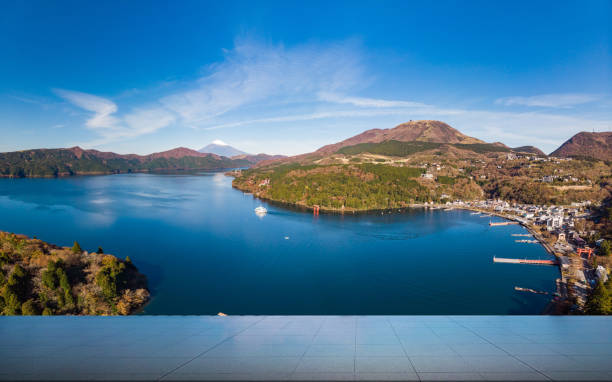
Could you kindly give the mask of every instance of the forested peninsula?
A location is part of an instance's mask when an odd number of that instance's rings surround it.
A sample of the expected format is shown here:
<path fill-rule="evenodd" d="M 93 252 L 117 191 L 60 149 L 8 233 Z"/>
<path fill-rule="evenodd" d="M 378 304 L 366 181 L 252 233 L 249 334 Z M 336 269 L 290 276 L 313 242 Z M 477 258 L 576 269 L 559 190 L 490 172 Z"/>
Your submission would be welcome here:
<path fill-rule="evenodd" d="M 128 257 L 124 260 L 103 252 L 101 248 L 92 253 L 83 250 L 76 241 L 73 247 L 59 247 L 34 238 L 0 231 L 0 315 L 127 315 L 138 311 L 149 299 L 146 277 L 140 273 Z"/>

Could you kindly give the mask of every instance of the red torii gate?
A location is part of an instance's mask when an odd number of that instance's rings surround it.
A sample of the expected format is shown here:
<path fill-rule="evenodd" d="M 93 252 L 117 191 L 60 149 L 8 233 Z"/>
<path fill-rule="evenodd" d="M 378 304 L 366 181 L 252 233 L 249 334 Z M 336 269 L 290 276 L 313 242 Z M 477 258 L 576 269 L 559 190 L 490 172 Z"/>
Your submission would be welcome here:
<path fill-rule="evenodd" d="M 577 253 L 580 257 L 583 254 L 587 254 L 589 260 L 592 254 L 593 256 L 593 249 L 589 247 L 584 247 L 586 248 L 579 248 L 577 249 Z"/>

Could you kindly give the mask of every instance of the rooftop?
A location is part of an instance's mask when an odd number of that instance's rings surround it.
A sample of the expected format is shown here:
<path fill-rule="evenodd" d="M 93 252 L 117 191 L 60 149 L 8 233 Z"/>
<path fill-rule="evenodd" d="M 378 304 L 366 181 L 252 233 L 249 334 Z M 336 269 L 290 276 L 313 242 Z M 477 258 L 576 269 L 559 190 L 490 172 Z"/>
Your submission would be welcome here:
<path fill-rule="evenodd" d="M 94 379 L 157 380 L 421 380 L 612 380 L 612 318 L 588 316 L 231 316 L 225 317 L 199 316 L 62 317 L 0 317 L 0 380 Z"/>

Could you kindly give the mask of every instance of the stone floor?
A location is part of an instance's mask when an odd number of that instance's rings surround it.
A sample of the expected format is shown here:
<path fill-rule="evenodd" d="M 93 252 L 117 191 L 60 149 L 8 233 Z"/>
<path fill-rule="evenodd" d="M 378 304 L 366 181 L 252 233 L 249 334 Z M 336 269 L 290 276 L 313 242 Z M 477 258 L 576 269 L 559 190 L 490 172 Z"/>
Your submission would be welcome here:
<path fill-rule="evenodd" d="M 224 317 L 196 316 L 132 316 L 124 317 L 0 317 L 0 379 L 5 380 L 270 380 L 606 380 L 612 380 L 612 317 L 510 316 L 246 316 Z"/>

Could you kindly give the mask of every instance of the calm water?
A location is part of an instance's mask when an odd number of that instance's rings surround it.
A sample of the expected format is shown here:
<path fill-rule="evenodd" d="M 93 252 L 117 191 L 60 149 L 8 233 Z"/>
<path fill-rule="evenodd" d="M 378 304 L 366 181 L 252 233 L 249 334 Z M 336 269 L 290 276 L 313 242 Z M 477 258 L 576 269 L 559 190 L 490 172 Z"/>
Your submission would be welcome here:
<path fill-rule="evenodd" d="M 493 255 L 507 257 L 550 258 L 540 245 L 515 243 L 511 233 L 526 232 L 520 226 L 488 227 L 489 219 L 471 215 L 464 211 L 415 211 L 395 215 L 319 216 L 267 204 L 231 188 L 231 179 L 220 173 L 190 175 L 160 175 L 138 174 L 52 179 L 0 179 L 0 230 L 23 233 L 66 247 L 77 239 L 83 248 L 92 251 L 101 246 L 107 252 L 122 257 L 128 256 L 148 277 L 154 297 L 145 310 L 146 314 L 307 314 L 539 314 L 548 302 L 547 297 L 514 291 L 514 285 L 553 292 L 558 270 L 553 267 L 492 263 Z M 261 219 L 252 210 L 263 203 L 270 212 Z"/>

